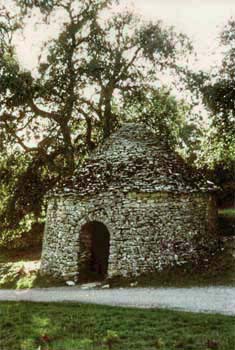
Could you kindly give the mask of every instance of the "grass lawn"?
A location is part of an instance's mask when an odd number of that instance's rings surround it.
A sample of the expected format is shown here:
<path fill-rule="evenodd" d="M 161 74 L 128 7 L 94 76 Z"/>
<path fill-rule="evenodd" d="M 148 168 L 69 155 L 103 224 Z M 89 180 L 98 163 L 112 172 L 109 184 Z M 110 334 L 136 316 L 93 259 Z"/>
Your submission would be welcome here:
<path fill-rule="evenodd" d="M 219 225 L 220 233 L 221 231 L 224 235 L 225 236 L 234 236 L 235 234 L 235 208 L 225 208 L 227 209 L 222 209 L 218 211 L 219 219 Z"/>
<path fill-rule="evenodd" d="M 147 350 L 160 349 L 171 350 L 175 349 L 196 350 L 212 349 L 235 350 L 235 317 L 205 314 L 196 314 L 164 310 L 149 310 L 129 309 L 80 304 L 12 303 L 0 303 L 0 350 L 7 350 L 89 350 L 107 349 L 126 350 Z"/>
<path fill-rule="evenodd" d="M 44 287 L 64 285 L 64 282 L 53 279 L 48 277 L 44 277 L 40 276 L 39 272 L 41 252 L 40 246 L 38 249 L 33 250 L 27 249 L 29 250 L 0 250 L 0 288 L 8 288 L 17 289 L 37 287 Z"/>
<path fill-rule="evenodd" d="M 235 208 L 224 208 L 226 209 L 222 209 L 218 210 L 218 214 L 222 216 L 226 216 L 228 217 L 235 218 Z"/>

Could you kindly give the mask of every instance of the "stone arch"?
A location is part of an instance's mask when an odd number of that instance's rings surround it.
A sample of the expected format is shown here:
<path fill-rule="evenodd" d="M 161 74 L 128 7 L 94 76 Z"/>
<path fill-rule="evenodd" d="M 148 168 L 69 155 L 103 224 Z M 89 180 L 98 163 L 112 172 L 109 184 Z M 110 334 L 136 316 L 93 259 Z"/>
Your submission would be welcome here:
<path fill-rule="evenodd" d="M 79 243 L 79 260 L 80 270 L 81 274 L 85 277 L 97 279 L 103 279 L 107 275 L 108 271 L 109 258 L 110 248 L 110 233 L 107 226 L 103 222 L 96 220 L 88 220 L 80 226 Z"/>

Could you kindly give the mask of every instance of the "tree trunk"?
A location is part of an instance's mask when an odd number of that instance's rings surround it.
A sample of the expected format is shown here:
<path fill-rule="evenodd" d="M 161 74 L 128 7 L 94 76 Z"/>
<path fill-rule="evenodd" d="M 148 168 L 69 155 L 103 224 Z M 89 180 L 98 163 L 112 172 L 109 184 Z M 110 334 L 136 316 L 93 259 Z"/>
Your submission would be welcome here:
<path fill-rule="evenodd" d="M 92 138 L 92 124 L 91 119 L 87 117 L 86 120 L 87 127 L 86 128 L 86 145 L 89 151 L 93 150 L 95 146 L 94 143 L 91 138 Z"/>
<path fill-rule="evenodd" d="M 61 124 L 61 129 L 63 137 L 64 145 L 65 166 L 65 168 L 66 175 L 72 175 L 73 172 L 75 168 L 74 154 L 74 150 L 71 139 L 71 134 L 70 129 L 67 124 L 63 124 L 62 126 Z"/>
<path fill-rule="evenodd" d="M 110 103 L 108 103 L 105 105 L 105 109 L 103 117 L 103 138 L 105 139 L 109 137 L 112 129 L 112 120 L 111 111 L 111 107 Z"/>
<path fill-rule="evenodd" d="M 111 105 L 111 101 L 114 89 L 112 88 L 114 87 L 108 87 L 105 92 L 104 95 L 105 107 L 103 115 L 103 138 L 105 139 L 110 136 L 111 133 L 113 128 L 113 122 L 114 122 L 112 118 L 113 118 Z"/>

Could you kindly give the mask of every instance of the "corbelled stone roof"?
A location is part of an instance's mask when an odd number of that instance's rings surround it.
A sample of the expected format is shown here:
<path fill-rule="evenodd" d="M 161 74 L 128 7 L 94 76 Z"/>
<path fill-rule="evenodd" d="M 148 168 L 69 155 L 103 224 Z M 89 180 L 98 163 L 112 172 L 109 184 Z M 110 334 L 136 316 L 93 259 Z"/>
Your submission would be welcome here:
<path fill-rule="evenodd" d="M 100 147 L 92 153 L 90 157 L 81 168 L 78 169 L 73 177 L 63 188 L 64 193 L 72 192 L 81 195 L 91 195 L 108 191 L 118 191 L 127 192 L 131 191 L 144 192 L 154 192 L 161 191 L 185 193 L 203 191 L 203 192 L 212 191 L 216 189 L 213 183 L 204 178 L 202 175 L 186 166 L 185 162 L 174 152 L 162 142 L 142 124 L 126 123 L 116 132 Z"/>

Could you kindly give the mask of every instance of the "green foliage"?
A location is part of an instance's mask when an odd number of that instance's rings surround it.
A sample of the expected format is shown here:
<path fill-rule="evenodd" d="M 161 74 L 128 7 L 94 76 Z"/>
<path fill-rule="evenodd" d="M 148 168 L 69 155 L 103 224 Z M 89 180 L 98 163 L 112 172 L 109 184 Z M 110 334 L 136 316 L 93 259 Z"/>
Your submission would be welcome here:
<path fill-rule="evenodd" d="M 104 344 L 107 345 L 108 349 L 111 350 L 114 348 L 114 345 L 120 342 L 120 338 L 117 332 L 116 331 L 108 330 L 106 335 L 103 339 Z"/>
<path fill-rule="evenodd" d="M 192 91 L 199 97 L 201 96 L 202 100 L 210 115 L 210 119 L 211 123 L 203 144 L 201 148 L 201 153 L 199 157 L 200 164 L 205 164 L 209 168 L 215 169 L 222 164 L 225 169 L 230 169 L 231 173 L 234 172 L 235 160 L 235 110 L 234 106 L 235 92 L 235 77 L 234 73 L 235 55 L 234 45 L 235 41 L 235 22 L 232 18 L 225 27 L 220 36 L 220 42 L 223 47 L 224 55 L 220 66 L 211 70 L 211 73 L 199 72 L 197 73 L 187 72 L 187 82 Z"/>
<path fill-rule="evenodd" d="M 79 342 L 78 346 L 78 350 L 89 350 L 93 348 L 93 341 L 90 339 L 86 338 L 84 339 L 83 339 Z"/>
<path fill-rule="evenodd" d="M 230 218 L 231 216 L 231 218 L 235 218 L 235 208 L 225 208 L 227 209 L 223 209 L 219 210 L 219 215 Z"/>
<path fill-rule="evenodd" d="M 0 245 L 16 246 L 26 244 L 25 240 L 21 240 L 22 236 L 28 237 L 30 232 L 32 232 L 39 237 L 43 227 L 44 218 L 45 214 L 43 198 L 45 192 L 55 183 L 53 177 L 51 179 L 49 174 L 38 161 L 31 160 L 29 155 L 15 150 L 14 152 L 2 153 L 0 157 L 0 226 L 1 236 Z"/>
<path fill-rule="evenodd" d="M 170 65 L 174 66 L 179 52 L 182 54 L 182 50 L 188 54 L 192 50 L 192 46 L 187 36 L 181 33 L 177 35 L 172 27 L 165 29 L 162 26 L 162 22 L 158 21 L 157 23 L 150 23 L 143 27 L 141 31 L 138 33 L 139 37 L 140 44 L 143 49 L 143 56 L 147 59 L 154 61 L 163 69 Z"/>
<path fill-rule="evenodd" d="M 171 28 L 164 27 L 162 23 L 143 23 L 130 12 L 111 17 L 106 21 L 100 21 L 101 10 L 108 8 L 112 1 L 105 0 L 54 0 L 48 1 L 14 0 L 15 8 L 19 10 L 17 16 L 4 9 L 0 15 L 0 72 L 1 76 L 0 87 L 0 140 L 1 152 L 0 167 L 3 173 L 11 170 L 9 176 L 2 175 L 0 189 L 0 235 L 9 238 L 11 232 L 18 237 L 40 219 L 43 208 L 43 197 L 57 182 L 71 176 L 76 166 L 81 163 L 87 152 L 95 147 L 115 129 L 119 123 L 128 118 L 130 109 L 138 111 L 137 121 L 142 113 L 147 123 L 166 138 L 173 136 L 172 141 L 178 133 L 177 122 L 180 118 L 181 106 L 165 92 L 153 88 L 158 80 L 158 72 L 172 69 L 176 71 L 178 57 L 190 50 L 190 44 L 185 36 L 177 33 Z M 23 69 L 18 61 L 12 39 L 25 24 L 25 16 L 32 16 L 32 11 L 35 7 L 41 11 L 45 24 L 50 22 L 59 9 L 64 16 L 64 21 L 57 38 L 46 43 L 40 58 L 37 75 Z M 13 161 L 20 166 L 14 166 Z"/>
<path fill-rule="evenodd" d="M 156 349 L 164 349 L 165 348 L 165 344 L 163 340 L 161 339 L 163 338 L 157 338 L 154 345 Z"/>
<path fill-rule="evenodd" d="M 227 170 L 230 174 L 231 179 L 233 178 L 233 174 L 235 169 L 235 134 L 231 135 L 228 133 L 224 134 L 219 132 L 219 128 L 211 127 L 207 132 L 202 142 L 201 149 L 199 153 L 198 160 L 198 164 L 203 167 L 206 163 L 207 168 L 211 169 L 215 169 L 221 165 L 222 165 L 223 169 L 223 176 L 225 180 L 224 170 Z"/>
<path fill-rule="evenodd" d="M 174 148 L 180 143 L 182 138 L 184 138 L 182 134 L 183 130 L 187 125 L 186 116 L 189 110 L 189 106 L 183 101 L 177 101 L 175 97 L 171 94 L 169 90 L 163 88 L 158 90 L 146 88 L 126 96 L 125 110 L 128 114 L 128 121 L 140 121 L 151 128 L 159 139 L 165 142 L 170 147 Z"/>

